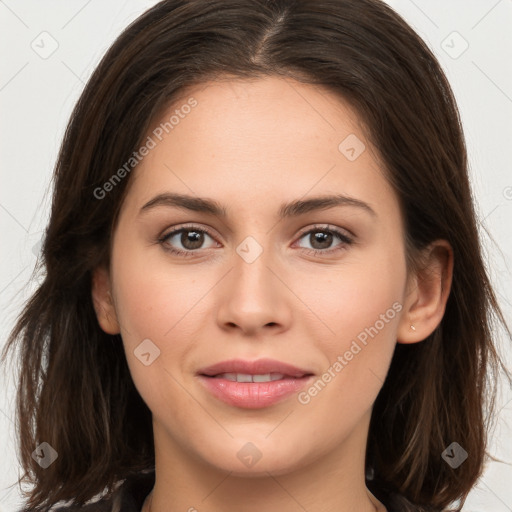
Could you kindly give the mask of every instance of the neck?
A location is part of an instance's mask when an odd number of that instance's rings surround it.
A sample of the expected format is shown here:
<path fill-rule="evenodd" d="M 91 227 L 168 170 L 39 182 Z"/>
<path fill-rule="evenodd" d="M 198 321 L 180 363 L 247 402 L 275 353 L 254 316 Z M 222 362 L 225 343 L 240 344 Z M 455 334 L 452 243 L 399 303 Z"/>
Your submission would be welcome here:
<path fill-rule="evenodd" d="M 152 506 L 153 496 L 153 490 L 147 497 L 144 502 L 141 512 L 153 512 Z M 369 497 L 376 512 L 387 512 L 387 510 L 382 503 L 379 502 L 373 495 L 369 494 Z M 194 511 L 189 509 L 189 512 L 193 512 Z"/>
<path fill-rule="evenodd" d="M 178 511 L 201 512 L 207 509 L 211 512 L 227 512 L 243 510 L 247 512 L 294 512 L 299 509 L 315 512 L 365 512 L 386 511 L 385 507 L 366 489 L 364 474 L 364 464 L 367 430 L 361 425 L 357 426 L 342 445 L 320 457 L 312 454 L 295 467 L 288 467 L 280 461 L 273 462 L 266 468 L 261 464 L 263 457 L 257 464 L 261 467 L 259 472 L 252 471 L 241 474 L 230 468 L 222 469 L 192 455 L 191 451 L 183 443 L 171 438 L 166 430 L 154 420 L 155 458 L 155 485 L 145 504 L 142 512 L 174 512 Z M 226 460 L 226 454 L 221 452 L 215 460 Z M 232 441 L 235 454 L 240 444 Z M 269 447 L 264 453 L 272 453 Z M 365 420 L 368 427 L 369 416 Z"/>

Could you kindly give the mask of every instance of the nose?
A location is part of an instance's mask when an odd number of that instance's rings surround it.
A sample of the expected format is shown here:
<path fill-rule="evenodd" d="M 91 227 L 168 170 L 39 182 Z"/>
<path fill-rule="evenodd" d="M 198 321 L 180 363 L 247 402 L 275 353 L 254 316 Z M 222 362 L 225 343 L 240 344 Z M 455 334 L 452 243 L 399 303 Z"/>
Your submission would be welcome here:
<path fill-rule="evenodd" d="M 231 331 L 239 330 L 246 335 L 257 336 L 271 333 L 276 334 L 289 328 L 292 316 L 292 306 L 293 294 L 286 285 L 283 274 L 270 251 L 264 250 L 253 260 L 245 257 L 244 252 L 235 253 L 233 259 L 233 267 L 224 279 L 220 288 L 219 307 L 217 311 L 217 319 L 219 327 L 224 330 Z"/>

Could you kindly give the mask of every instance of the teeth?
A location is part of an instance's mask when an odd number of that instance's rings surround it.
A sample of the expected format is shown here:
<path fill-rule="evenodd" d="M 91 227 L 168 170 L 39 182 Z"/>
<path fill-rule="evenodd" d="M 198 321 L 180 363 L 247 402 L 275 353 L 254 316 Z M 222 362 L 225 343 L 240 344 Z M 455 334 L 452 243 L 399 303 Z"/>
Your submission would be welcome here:
<path fill-rule="evenodd" d="M 284 378 L 284 374 L 275 373 L 251 375 L 252 374 L 228 373 L 216 375 L 216 378 L 222 378 L 230 381 L 237 382 L 268 382 L 273 381 L 280 380 Z"/>
<path fill-rule="evenodd" d="M 252 376 L 253 378 L 252 377 L 253 382 L 266 382 L 279 380 L 284 378 L 284 374 L 273 373 L 275 374 L 270 374 L 256 375 Z"/>

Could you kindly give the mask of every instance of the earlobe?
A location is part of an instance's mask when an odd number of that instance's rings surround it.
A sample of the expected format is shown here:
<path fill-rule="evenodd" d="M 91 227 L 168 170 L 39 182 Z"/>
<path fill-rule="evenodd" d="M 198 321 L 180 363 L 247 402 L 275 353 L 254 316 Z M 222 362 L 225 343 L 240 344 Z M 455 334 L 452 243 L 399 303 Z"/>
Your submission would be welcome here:
<path fill-rule="evenodd" d="M 437 240 L 426 248 L 423 257 L 424 263 L 410 280 L 402 318 L 399 325 L 396 342 L 406 344 L 419 342 L 426 339 L 438 326 L 443 318 L 451 288 L 453 272 L 453 251 L 449 243 L 444 240 Z"/>
<path fill-rule="evenodd" d="M 92 287 L 91 291 L 92 299 L 98 322 L 103 331 L 109 334 L 119 334 L 120 330 L 113 300 L 111 293 L 111 285 L 108 270 L 103 266 L 95 268 L 92 274 Z"/>

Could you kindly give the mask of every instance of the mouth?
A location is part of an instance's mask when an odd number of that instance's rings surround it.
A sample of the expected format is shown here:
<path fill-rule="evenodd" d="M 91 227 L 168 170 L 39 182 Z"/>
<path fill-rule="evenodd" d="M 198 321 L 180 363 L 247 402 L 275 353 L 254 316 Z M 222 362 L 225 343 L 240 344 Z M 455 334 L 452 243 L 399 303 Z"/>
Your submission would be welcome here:
<path fill-rule="evenodd" d="M 205 375 L 203 376 L 219 379 L 224 379 L 233 382 L 270 382 L 280 380 L 287 378 L 295 378 L 290 376 L 279 373 L 255 374 L 231 373 L 223 373 L 212 376 Z"/>
<path fill-rule="evenodd" d="M 290 377 L 299 378 L 312 373 L 310 370 L 301 368 L 291 364 L 272 359 L 265 358 L 252 361 L 248 360 L 236 359 L 228 360 L 217 363 L 199 370 L 198 374 L 210 377 L 215 377 L 219 375 L 256 376 L 281 375 L 285 377 Z M 243 380 L 239 382 L 248 382 Z"/>
<path fill-rule="evenodd" d="M 306 369 L 302 369 L 292 365 L 274 360 L 266 359 L 262 359 L 254 361 L 234 360 L 222 362 L 200 370 L 197 375 L 202 385 L 216 398 L 232 406 L 248 409 L 254 409 L 267 407 L 283 400 L 300 391 L 312 378 L 314 374 Z"/>

